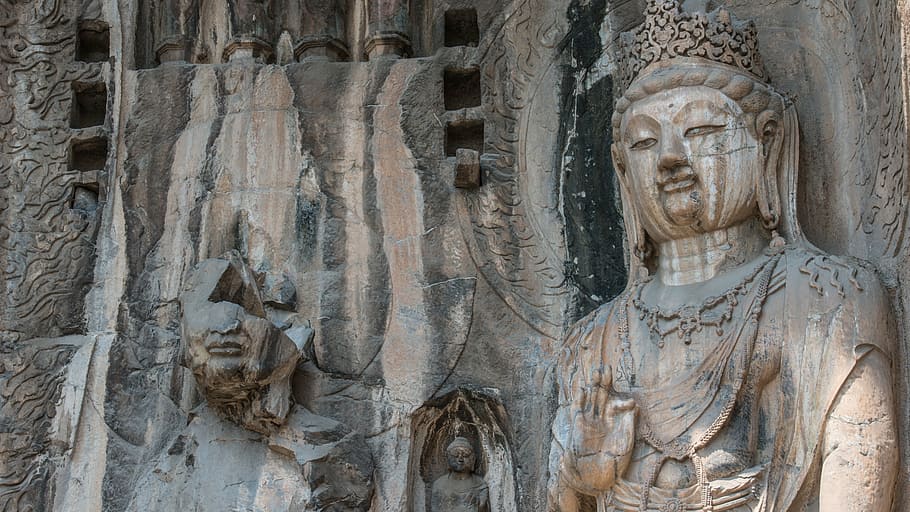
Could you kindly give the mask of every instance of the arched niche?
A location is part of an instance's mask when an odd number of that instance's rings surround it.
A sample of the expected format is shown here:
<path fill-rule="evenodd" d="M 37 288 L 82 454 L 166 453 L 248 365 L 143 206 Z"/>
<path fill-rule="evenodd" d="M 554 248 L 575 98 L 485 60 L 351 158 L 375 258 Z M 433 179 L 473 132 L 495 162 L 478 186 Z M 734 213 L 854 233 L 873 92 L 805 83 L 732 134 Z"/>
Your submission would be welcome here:
<path fill-rule="evenodd" d="M 513 456 L 506 431 L 507 419 L 506 412 L 495 392 L 468 388 L 459 388 L 425 403 L 413 416 L 412 426 L 411 458 L 409 462 L 408 481 L 409 501 L 407 510 L 411 512 L 430 512 L 430 493 L 433 482 L 447 472 L 446 447 L 457 436 L 467 438 L 474 448 L 476 459 L 475 473 L 484 478 L 489 488 L 490 507 L 492 512 L 510 512 L 516 510 L 516 494 Z"/>

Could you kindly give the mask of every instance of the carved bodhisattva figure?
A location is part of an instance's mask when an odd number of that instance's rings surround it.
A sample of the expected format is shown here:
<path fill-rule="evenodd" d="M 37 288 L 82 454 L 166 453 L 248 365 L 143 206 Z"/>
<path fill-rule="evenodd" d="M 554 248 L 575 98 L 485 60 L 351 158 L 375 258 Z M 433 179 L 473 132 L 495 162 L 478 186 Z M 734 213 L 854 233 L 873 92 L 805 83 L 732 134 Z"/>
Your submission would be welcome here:
<path fill-rule="evenodd" d="M 456 437 L 447 447 L 446 454 L 449 471 L 434 482 L 432 487 L 431 512 L 489 512 L 489 505 L 488 488 L 485 480 L 474 472 L 476 460 L 474 450 L 470 442 L 462 437 Z"/>
<path fill-rule="evenodd" d="M 620 71 L 623 94 L 615 107 L 613 157 L 621 188 L 632 255 L 631 279 L 624 293 L 579 322 L 568 335 L 558 366 L 559 404 L 550 459 L 550 510 L 649 511 L 832 511 L 889 511 L 897 472 L 897 448 L 890 367 L 895 335 L 890 306 L 876 275 L 857 262 L 825 254 L 804 240 L 795 216 L 798 131 L 794 107 L 766 83 L 753 24 L 739 22 L 723 9 L 708 14 L 683 12 L 677 1 L 650 1 L 642 26 L 622 36 Z"/>

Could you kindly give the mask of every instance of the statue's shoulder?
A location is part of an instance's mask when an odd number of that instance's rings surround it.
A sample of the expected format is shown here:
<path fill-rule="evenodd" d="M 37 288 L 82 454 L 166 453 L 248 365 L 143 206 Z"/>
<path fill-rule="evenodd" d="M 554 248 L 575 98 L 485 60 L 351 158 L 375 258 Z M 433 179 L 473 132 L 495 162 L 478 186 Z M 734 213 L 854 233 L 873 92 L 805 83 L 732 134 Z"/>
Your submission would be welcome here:
<path fill-rule="evenodd" d="M 835 256 L 814 248 L 798 247 L 786 251 L 787 271 L 788 308 L 798 308 L 801 314 L 796 317 L 811 319 L 832 314 L 843 319 L 843 326 L 854 332 L 849 338 L 856 343 L 871 343 L 890 353 L 895 336 L 894 314 L 887 291 L 873 266 L 865 261 L 847 256 Z"/>
<path fill-rule="evenodd" d="M 615 306 L 622 301 L 623 294 L 601 305 L 574 323 L 562 341 L 560 354 L 558 360 L 558 368 L 563 371 L 575 366 L 580 355 L 585 352 L 591 351 L 598 347 L 600 342 L 608 338 L 605 334 L 609 328 Z"/>
<path fill-rule="evenodd" d="M 601 305 L 574 323 L 568 331 L 564 339 L 563 346 L 564 350 L 575 346 L 580 343 L 584 344 L 593 337 L 600 338 L 602 333 L 607 327 L 613 314 L 614 307 L 621 300 L 622 294 L 606 303 Z"/>
<path fill-rule="evenodd" d="M 614 306 L 622 300 L 623 294 L 622 294 L 599 306 L 574 323 L 569 330 L 565 340 L 567 340 L 583 335 L 592 331 L 598 327 L 603 327 L 607 325 L 614 310 Z"/>
<path fill-rule="evenodd" d="M 879 307 L 882 300 L 887 305 L 887 294 L 881 281 L 872 265 L 862 260 L 848 256 L 836 256 L 815 248 L 798 246 L 787 249 L 786 254 L 788 287 L 799 296 L 801 290 L 807 298 L 811 298 L 824 303 L 833 303 L 852 302 L 862 309 L 864 303 L 869 307 Z"/>

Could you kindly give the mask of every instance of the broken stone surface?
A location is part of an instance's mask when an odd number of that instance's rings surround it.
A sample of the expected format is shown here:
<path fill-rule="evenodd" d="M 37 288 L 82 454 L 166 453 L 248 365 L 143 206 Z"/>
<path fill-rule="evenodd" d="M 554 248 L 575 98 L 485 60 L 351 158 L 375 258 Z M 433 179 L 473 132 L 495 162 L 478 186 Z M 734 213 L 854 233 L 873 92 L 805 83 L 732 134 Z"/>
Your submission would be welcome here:
<path fill-rule="evenodd" d="M 174 438 L 160 456 L 149 462 L 149 471 L 137 481 L 136 490 L 126 510 L 147 511 L 197 510 L 201 512 L 233 510 L 304 511 L 368 511 L 372 490 L 372 463 L 367 446 L 362 439 L 332 420 L 316 416 L 301 407 L 294 407 L 285 425 L 267 437 L 223 420 L 205 404 L 192 413 L 190 424 Z"/>
<path fill-rule="evenodd" d="M 475 150 L 460 148 L 456 150 L 455 165 L 455 186 L 459 188 L 476 188 L 480 186 L 481 180 L 480 154 Z"/>
<path fill-rule="evenodd" d="M 186 362 L 209 406 L 225 419 L 267 435 L 283 423 L 291 405 L 290 377 L 301 355 L 303 346 L 290 338 L 268 318 L 257 277 L 235 250 L 222 256 L 200 262 L 186 283 L 181 297 L 182 329 Z"/>
<path fill-rule="evenodd" d="M 349 511 L 367 510 L 372 494 L 372 459 L 364 441 L 336 421 L 315 415 L 291 400 L 290 377 L 313 330 L 296 328 L 290 337 L 268 319 L 258 277 L 235 250 L 220 257 L 199 262 L 186 284 L 181 299 L 186 364 L 194 375 L 206 403 L 191 412 L 189 424 L 152 463 L 153 468 L 142 477 L 127 510 L 266 510 Z"/>

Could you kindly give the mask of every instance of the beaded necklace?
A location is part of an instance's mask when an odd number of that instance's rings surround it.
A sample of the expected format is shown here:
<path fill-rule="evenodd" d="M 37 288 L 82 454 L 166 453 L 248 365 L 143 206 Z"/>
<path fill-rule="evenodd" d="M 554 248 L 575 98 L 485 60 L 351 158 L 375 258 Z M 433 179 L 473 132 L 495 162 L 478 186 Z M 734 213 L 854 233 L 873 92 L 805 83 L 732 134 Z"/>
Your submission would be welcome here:
<path fill-rule="evenodd" d="M 652 335 L 660 336 L 660 340 L 676 331 L 688 346 L 693 332 L 699 332 L 706 326 L 714 328 L 719 337 L 724 334 L 723 325 L 732 320 L 734 310 L 739 302 L 738 297 L 748 294 L 750 284 L 758 278 L 754 299 L 747 309 L 747 313 L 739 327 L 738 337 L 746 334 L 752 343 L 758 332 L 758 320 L 768 295 L 770 281 L 783 252 L 777 249 L 763 264 L 759 265 L 736 285 L 719 295 L 706 298 L 699 306 L 683 305 L 666 314 L 658 307 L 652 307 L 641 301 L 641 290 L 651 277 L 640 280 L 623 296 L 619 312 L 619 333 L 622 351 L 621 372 L 631 385 L 635 385 L 635 369 L 631 349 L 629 319 L 630 305 L 639 310 L 639 320 L 645 321 Z M 660 468 L 668 458 L 692 460 L 702 492 L 703 510 L 712 510 L 713 499 L 704 461 L 697 451 L 707 445 L 726 424 L 735 406 L 738 393 L 732 393 L 718 415 L 701 437 L 692 442 L 685 443 L 676 438 L 666 443 L 656 437 L 648 424 L 641 420 L 639 426 L 639 437 L 663 454 L 654 463 L 642 488 L 640 510 L 647 511 L 650 490 L 655 483 Z M 735 377 L 734 388 L 739 389 L 744 379 L 743 374 Z M 705 314 L 722 303 L 727 303 L 720 313 Z M 664 329 L 659 328 L 659 321 L 676 323 Z"/>
<path fill-rule="evenodd" d="M 702 332 L 704 327 L 713 327 L 719 337 L 724 335 L 723 325 L 732 319 L 734 310 L 739 303 L 739 297 L 747 294 L 751 283 L 765 268 L 776 261 L 773 256 L 762 265 L 758 265 L 737 284 L 719 295 L 709 296 L 699 305 L 685 304 L 665 313 L 659 306 L 652 306 L 644 302 L 641 298 L 643 287 L 654 278 L 650 276 L 636 282 L 634 296 L 631 300 L 632 304 L 638 311 L 639 320 L 645 321 L 652 335 L 658 339 L 658 347 L 663 348 L 665 338 L 675 332 L 687 345 L 691 345 L 693 332 Z M 720 311 L 712 313 L 711 310 L 724 303 Z M 671 325 L 661 329 L 661 323 Z"/>

